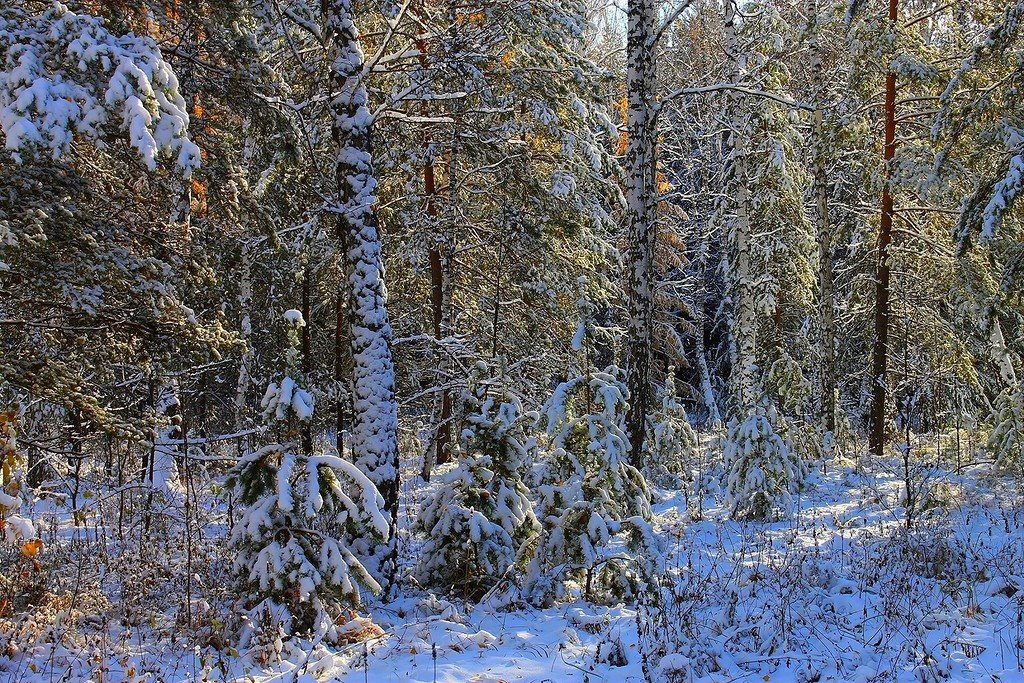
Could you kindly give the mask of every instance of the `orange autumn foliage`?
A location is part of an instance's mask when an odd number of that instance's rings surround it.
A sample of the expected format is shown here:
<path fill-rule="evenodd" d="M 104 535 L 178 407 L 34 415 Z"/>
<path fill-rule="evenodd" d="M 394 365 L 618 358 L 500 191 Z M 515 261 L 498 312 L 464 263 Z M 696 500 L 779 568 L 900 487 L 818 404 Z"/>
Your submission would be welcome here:
<path fill-rule="evenodd" d="M 194 178 L 191 181 L 191 201 L 193 213 L 201 215 L 207 210 L 207 185 Z"/>
<path fill-rule="evenodd" d="M 22 546 L 21 551 L 24 556 L 28 558 L 35 558 L 42 552 L 44 545 L 42 540 L 38 539 L 34 539 L 25 542 Z"/>

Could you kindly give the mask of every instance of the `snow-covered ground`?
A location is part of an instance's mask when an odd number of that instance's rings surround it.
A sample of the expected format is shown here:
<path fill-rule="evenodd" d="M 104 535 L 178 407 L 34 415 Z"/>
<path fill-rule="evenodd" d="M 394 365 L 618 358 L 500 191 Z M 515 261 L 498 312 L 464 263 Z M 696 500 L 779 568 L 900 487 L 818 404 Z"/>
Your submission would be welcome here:
<path fill-rule="evenodd" d="M 902 482 L 896 471 L 867 475 L 848 468 L 813 477 L 789 520 L 768 524 L 730 522 L 709 495 L 700 514 L 677 493 L 663 492 L 665 500 L 655 506 L 659 528 L 667 542 L 670 583 L 663 608 L 570 604 L 544 610 L 483 605 L 469 608 L 433 599 L 424 603 L 408 598 L 387 612 L 388 635 L 351 662 L 341 681 L 643 681 L 643 662 L 670 680 L 687 681 L 1023 681 L 1024 539 L 1020 493 L 1013 482 L 934 474 L 922 487 L 931 497 L 914 530 L 905 536 L 905 509 L 900 507 Z"/>
<path fill-rule="evenodd" d="M 655 522 L 666 544 L 666 576 L 660 598 L 637 605 L 600 606 L 579 602 L 535 610 L 501 587 L 477 605 L 424 593 L 410 586 L 394 602 L 370 605 L 374 621 L 384 633 L 364 643 L 334 649 L 284 644 L 283 661 L 261 668 L 207 644 L 196 649 L 141 635 L 147 624 L 132 627 L 85 615 L 76 626 L 78 649 L 41 642 L 0 659 L 0 679 L 15 681 L 86 680 L 212 680 L 397 682 L 644 681 L 646 670 L 666 681 L 720 683 L 744 681 L 963 681 L 1024 682 L 1024 509 L 1019 481 L 989 477 L 986 466 L 971 466 L 960 477 L 948 471 L 918 470 L 922 511 L 907 534 L 901 469 L 881 464 L 860 472 L 851 466 L 813 475 L 789 518 L 771 524 L 729 522 L 713 490 L 701 494 L 659 491 Z M 426 494 L 422 483 L 406 486 L 406 503 L 414 507 Z M 418 541 L 407 538 L 401 555 L 409 566 L 416 561 Z"/>

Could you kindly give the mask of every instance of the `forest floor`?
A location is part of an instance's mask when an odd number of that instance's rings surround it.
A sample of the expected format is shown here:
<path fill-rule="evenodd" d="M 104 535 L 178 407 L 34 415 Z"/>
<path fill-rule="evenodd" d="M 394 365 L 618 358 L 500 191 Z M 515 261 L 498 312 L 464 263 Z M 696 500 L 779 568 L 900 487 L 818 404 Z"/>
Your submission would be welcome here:
<path fill-rule="evenodd" d="M 666 543 L 668 596 L 659 609 L 577 602 L 540 610 L 496 596 L 477 605 L 428 595 L 410 588 L 396 601 L 370 606 L 374 621 L 384 632 L 366 643 L 336 649 L 285 644 L 280 663 L 257 667 L 215 641 L 217 586 L 202 587 L 218 562 L 198 555 L 195 594 L 202 594 L 191 628 L 183 628 L 183 614 L 153 606 L 174 603 L 182 582 L 166 566 L 183 561 L 179 550 L 168 550 L 163 572 L 121 564 L 105 542 L 103 570 L 83 569 L 80 556 L 97 557 L 96 541 L 65 539 L 67 562 L 80 562 L 65 581 L 77 581 L 71 604 L 57 605 L 54 619 L 36 618 L 34 635 L 22 620 L 13 626 L 23 638 L 8 636 L 6 653 L 0 648 L 0 679 L 13 681 L 176 681 L 209 680 L 483 683 L 487 682 L 644 681 L 644 667 L 672 683 L 737 683 L 743 681 L 820 681 L 881 682 L 982 681 L 1024 683 L 1024 490 L 1016 479 L 989 476 L 987 465 L 966 466 L 961 474 L 935 467 L 916 467 L 910 474 L 918 510 L 908 533 L 903 464 L 892 460 L 859 470 L 850 465 L 814 473 L 788 519 L 772 523 L 741 523 L 728 520 L 712 484 L 700 496 L 659 489 L 655 523 Z M 119 603 L 117 571 L 161 588 L 135 608 Z M 410 510 L 427 494 L 427 485 L 416 479 L 403 492 Z M 401 557 L 415 563 L 417 543 L 407 542 Z M 224 530 L 212 522 L 204 531 L 212 537 Z M 223 581 L 219 595 L 230 598 L 230 586 Z M 137 619 L 124 618 L 132 608 L 141 612 Z"/>

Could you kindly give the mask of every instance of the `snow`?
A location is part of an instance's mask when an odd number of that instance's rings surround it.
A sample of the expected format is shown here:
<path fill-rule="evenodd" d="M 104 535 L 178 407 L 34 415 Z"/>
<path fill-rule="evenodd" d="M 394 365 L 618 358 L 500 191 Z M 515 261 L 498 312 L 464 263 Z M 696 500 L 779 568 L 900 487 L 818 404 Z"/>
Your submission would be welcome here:
<path fill-rule="evenodd" d="M 570 171 L 562 169 L 552 173 L 551 180 L 552 185 L 551 190 L 552 195 L 560 199 L 566 199 L 576 191 L 577 181 L 574 175 Z"/>
<path fill-rule="evenodd" d="M 984 210 L 981 237 L 982 242 L 991 242 L 995 237 L 1004 215 L 1019 194 L 1024 180 L 1024 155 L 1016 154 L 1011 159 L 1003 177 L 993 187 L 990 198 Z"/>
<path fill-rule="evenodd" d="M 55 2 L 39 16 L 19 10 L 0 18 L 0 129 L 5 137 L 5 146 L 19 162 L 37 152 L 58 158 L 68 153 L 76 136 L 100 143 L 110 129 L 124 134 L 148 168 L 155 171 L 158 154 L 168 154 L 187 178 L 200 163 L 200 150 L 187 136 L 189 117 L 176 77 L 152 38 L 130 34 L 120 37 L 109 32 L 98 17 L 71 12 L 66 6 Z"/>
<path fill-rule="evenodd" d="M 35 527 L 30 520 L 16 514 L 11 514 L 4 518 L 4 525 L 2 529 L 3 533 L 2 540 L 9 543 L 13 543 L 20 540 L 31 539 L 36 538 L 36 532 Z M 18 499 L 10 499 L 0 492 L 0 505 L 7 507 L 16 507 L 16 504 L 20 502 Z"/>
<path fill-rule="evenodd" d="M 769 523 L 732 521 L 722 496 L 695 492 L 659 490 L 651 523 L 666 543 L 667 614 L 648 602 L 602 606 L 582 601 L 563 602 L 539 609 L 524 603 L 503 585 L 476 604 L 438 597 L 406 585 L 395 600 L 366 606 L 384 632 L 363 644 L 332 646 L 285 639 L 279 645 L 282 659 L 266 668 L 214 651 L 187 652 L 154 643 L 115 619 L 104 633 L 106 678 L 126 681 L 129 667 L 169 682 L 211 679 L 230 681 L 313 680 L 358 683 L 504 681 L 508 683 L 550 681 L 645 681 L 644 665 L 656 680 L 714 683 L 734 681 L 811 682 L 1022 681 L 1019 659 L 1024 651 L 1019 628 L 1024 587 L 1024 508 L 1013 478 L 992 478 L 985 466 L 971 465 L 961 477 L 949 472 L 943 479 L 955 493 L 920 519 L 920 528 L 905 534 L 898 463 L 874 462 L 862 472 L 830 463 L 829 474 L 812 473 L 807 491 L 795 497 L 791 518 Z M 23 682 L 96 680 L 97 661 L 62 643 L 43 642 L 0 660 L 0 678 L 12 671 Z M 288 548 L 279 543 L 250 566 L 262 580 L 273 581 L 272 563 L 289 556 Z M 411 508 L 443 484 L 416 480 L 402 499 Z M 405 571 L 417 561 L 424 539 L 405 537 L 400 560 Z M 324 547 L 321 566 L 337 570 L 350 559 L 340 547 Z M 307 592 L 315 570 L 304 577 Z M 228 669 L 210 668 L 220 659 Z"/>
<path fill-rule="evenodd" d="M 726 505 L 709 496 L 704 519 L 696 519 L 679 493 L 671 493 L 654 509 L 657 532 L 674 539 L 667 563 L 681 602 L 670 624 L 691 634 L 662 655 L 653 657 L 646 644 L 655 618 L 645 606 L 598 606 L 580 601 L 537 609 L 496 596 L 476 606 L 411 595 L 389 604 L 381 623 L 387 634 L 371 645 L 365 664 L 360 654 L 342 653 L 330 680 L 347 681 L 520 681 L 644 681 L 644 656 L 656 679 L 716 683 L 741 680 L 804 683 L 815 680 L 852 682 L 942 680 L 1020 681 L 1016 627 L 1024 578 L 1016 567 L 1024 557 L 1024 516 L 1019 505 L 1005 506 L 983 480 L 961 477 L 962 498 L 903 541 L 898 476 L 883 466 L 875 476 L 841 468 L 813 478 L 814 490 L 796 502 L 793 519 L 769 524 L 730 522 Z M 944 572 L 952 569 L 963 573 L 954 590 Z M 622 653 L 623 665 L 615 667 L 617 651 Z"/>

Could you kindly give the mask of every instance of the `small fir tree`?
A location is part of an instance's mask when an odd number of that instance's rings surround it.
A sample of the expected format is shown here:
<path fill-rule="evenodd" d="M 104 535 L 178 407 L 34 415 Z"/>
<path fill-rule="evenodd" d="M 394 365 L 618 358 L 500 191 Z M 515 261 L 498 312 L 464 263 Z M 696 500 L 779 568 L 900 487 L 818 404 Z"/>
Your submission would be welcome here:
<path fill-rule="evenodd" d="M 793 466 L 798 478 L 793 484 L 798 486 L 808 472 L 806 463 L 829 459 L 834 453 L 834 435 L 823 433 L 822 426 L 806 418 L 813 391 L 812 383 L 805 376 L 798 361 L 784 349 L 776 347 L 776 358 L 770 366 L 765 379 L 765 384 L 775 403 L 785 415 L 775 427 L 788 445 L 793 457 Z"/>
<path fill-rule="evenodd" d="M 621 426 L 627 404 L 628 391 L 619 377 L 620 371 L 614 365 L 601 372 L 575 378 L 560 384 L 547 404 L 545 419 L 552 446 L 541 471 L 542 530 L 527 576 L 527 592 L 534 603 L 545 604 L 566 596 L 568 582 L 582 582 L 586 599 L 629 597 L 659 566 L 660 547 L 651 530 L 650 494 L 642 473 L 628 463 L 629 442 Z"/>
<path fill-rule="evenodd" d="M 521 400 L 504 386 L 504 380 L 488 381 L 490 367 L 480 361 L 474 368 L 470 382 L 460 401 L 466 424 L 460 438 L 460 462 L 456 468 L 443 477 L 440 485 L 417 519 L 416 528 L 428 536 L 417 572 L 418 579 L 422 584 L 460 592 L 475 597 L 487 591 L 513 568 L 521 545 L 537 533 L 539 526 L 522 476 L 530 461 L 531 442 L 524 429 L 524 414 Z"/>
<path fill-rule="evenodd" d="M 789 510 L 791 502 L 791 493 L 802 481 L 806 474 L 806 466 L 794 450 L 792 442 L 784 437 L 790 427 L 767 396 L 763 396 L 743 421 L 733 418 L 729 424 L 723 453 L 727 474 L 727 489 L 726 502 L 732 516 L 738 519 L 767 519 L 777 512 Z"/>
<path fill-rule="evenodd" d="M 1007 388 L 1000 392 L 993 404 L 993 427 L 988 440 L 988 448 L 994 454 L 997 465 L 1000 469 L 1024 471 L 1024 391 L 1012 388 Z"/>
<path fill-rule="evenodd" d="M 286 313 L 289 342 L 286 371 L 279 380 L 270 383 L 261 404 L 263 418 L 277 441 L 242 456 L 231 475 L 245 509 L 231 532 L 230 543 L 237 551 L 235 570 L 256 604 L 250 611 L 252 623 L 270 613 L 286 633 L 322 637 L 329 642 L 336 642 L 345 628 L 339 621 L 343 608 L 360 604 L 360 586 L 375 593 L 380 588 L 345 541 L 356 533 L 372 532 L 379 538 L 386 538 L 390 528 L 383 512 L 383 499 L 370 480 L 353 464 L 333 454 L 303 455 L 297 448 L 301 424 L 312 419 L 314 402 L 298 369 L 299 329 L 305 324 L 299 311 L 291 310 Z"/>
<path fill-rule="evenodd" d="M 675 379 L 675 368 L 669 367 L 661 398 L 661 405 L 648 422 L 648 434 L 644 458 L 648 479 L 662 485 L 677 487 L 692 479 L 690 468 L 696 459 L 698 446 L 697 438 L 682 404 L 676 396 Z"/>

